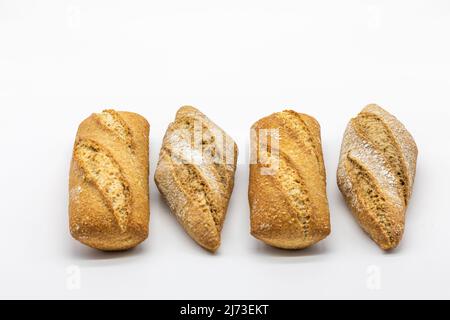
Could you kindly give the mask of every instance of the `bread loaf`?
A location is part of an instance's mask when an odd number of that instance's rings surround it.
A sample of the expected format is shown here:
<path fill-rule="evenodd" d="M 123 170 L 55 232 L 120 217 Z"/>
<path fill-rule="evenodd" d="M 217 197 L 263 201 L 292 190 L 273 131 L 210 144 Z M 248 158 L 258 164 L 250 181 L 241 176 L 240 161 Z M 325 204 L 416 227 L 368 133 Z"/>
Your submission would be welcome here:
<path fill-rule="evenodd" d="M 70 231 L 73 237 L 84 244 L 97 249 L 108 251 L 126 250 L 134 247 L 146 239 L 148 235 L 149 215 L 149 124 L 142 116 L 132 113 L 106 110 L 101 113 L 92 115 L 81 123 L 75 141 L 69 181 L 69 211 Z"/>
<path fill-rule="evenodd" d="M 397 119 L 379 106 L 372 104 L 364 108 L 358 116 L 350 121 L 344 136 L 337 176 L 338 185 L 348 205 L 361 226 L 382 249 L 387 250 L 397 247 L 402 238 L 404 231 L 406 210 L 412 191 L 415 174 L 418 151 L 412 136 Z"/>
<path fill-rule="evenodd" d="M 272 246 L 285 249 L 301 249 L 312 245 L 327 237 L 330 233 L 330 220 L 326 188 L 326 177 L 321 144 L 320 127 L 315 118 L 289 110 L 273 114 L 258 121 L 252 126 L 252 157 L 250 167 L 249 201 L 251 212 L 251 234 L 255 237 Z"/>
<path fill-rule="evenodd" d="M 214 252 L 219 248 L 221 240 L 221 234 L 230 198 L 234 185 L 234 176 L 236 168 L 238 149 L 233 139 L 199 111 L 192 107 L 187 106 L 181 108 L 177 113 L 175 121 L 171 123 L 165 135 L 155 176 L 157 186 L 170 208 L 189 235 L 200 245 L 210 251 Z"/>

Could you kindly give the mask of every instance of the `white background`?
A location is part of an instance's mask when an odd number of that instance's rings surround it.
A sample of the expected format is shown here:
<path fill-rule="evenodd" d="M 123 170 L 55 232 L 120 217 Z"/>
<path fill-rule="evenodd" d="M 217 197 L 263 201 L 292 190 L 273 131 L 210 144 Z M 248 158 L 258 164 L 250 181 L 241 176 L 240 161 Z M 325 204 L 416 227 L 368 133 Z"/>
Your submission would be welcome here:
<path fill-rule="evenodd" d="M 448 146 L 450 111 L 450 1 L 224 1 L 0 1 L 0 173 L 0 298 L 77 298 L 215 299 L 412 298 L 450 298 L 450 174 Z M 85 247 L 71 238 L 68 229 L 68 176 L 72 145 L 78 124 L 89 115 L 105 108 L 134 111 L 146 116 L 151 125 L 151 235 L 143 245 L 127 253 L 105 254 Z M 287 108 L 313 115 L 321 124 L 333 234 L 316 246 L 303 251 L 290 252 L 271 249 L 249 236 L 249 211 L 247 197 L 249 128 L 259 118 Z M 401 119 L 416 139 L 420 151 L 415 189 L 408 212 L 406 232 L 400 247 L 392 253 L 384 253 L 362 232 L 346 207 L 336 185 L 335 175 L 342 136 L 347 122 L 367 104 L 374 101 Z M 152 180 L 163 134 L 178 108 L 185 104 L 195 105 L 237 140 L 241 152 L 234 191 L 223 233 L 223 244 L 216 256 L 205 252 L 186 235 L 162 201 Z M 79 288 L 73 278 L 80 277 Z"/>

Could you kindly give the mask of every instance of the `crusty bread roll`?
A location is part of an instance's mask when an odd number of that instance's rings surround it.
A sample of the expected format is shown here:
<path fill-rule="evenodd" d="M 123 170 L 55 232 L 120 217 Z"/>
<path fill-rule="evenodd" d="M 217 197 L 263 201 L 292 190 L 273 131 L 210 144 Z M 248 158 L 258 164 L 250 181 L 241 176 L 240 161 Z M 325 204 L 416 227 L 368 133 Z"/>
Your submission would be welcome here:
<path fill-rule="evenodd" d="M 178 111 L 174 122 L 170 124 L 165 136 L 161 150 L 159 162 L 155 174 L 155 181 L 159 190 L 178 220 L 190 236 L 200 245 L 213 253 L 219 248 L 221 241 L 221 232 L 233 188 L 238 152 L 237 146 L 233 139 L 197 109 L 186 105 Z"/>
<path fill-rule="evenodd" d="M 364 108 L 358 116 L 350 121 L 344 136 L 337 176 L 338 185 L 354 215 L 361 226 L 382 249 L 387 250 L 397 247 L 402 238 L 404 230 L 406 209 L 411 195 L 415 174 L 418 151 L 413 138 L 401 123 L 393 116 L 377 105 L 372 104 Z"/>
<path fill-rule="evenodd" d="M 326 177 L 321 144 L 320 127 L 315 118 L 289 110 L 273 114 L 258 121 L 252 126 L 252 157 L 250 168 L 249 200 L 251 212 L 251 234 L 255 237 L 272 246 L 285 249 L 302 249 L 317 243 L 329 235 L 331 229 L 328 202 L 326 192 Z"/>
<path fill-rule="evenodd" d="M 101 113 L 92 115 L 80 124 L 76 138 L 70 172 L 69 212 L 70 232 L 74 238 L 91 247 L 106 251 L 114 251 L 130 249 L 142 242 L 148 237 L 149 213 L 149 124 L 142 116 L 127 112 L 117 112 L 113 110 L 106 110 Z"/>

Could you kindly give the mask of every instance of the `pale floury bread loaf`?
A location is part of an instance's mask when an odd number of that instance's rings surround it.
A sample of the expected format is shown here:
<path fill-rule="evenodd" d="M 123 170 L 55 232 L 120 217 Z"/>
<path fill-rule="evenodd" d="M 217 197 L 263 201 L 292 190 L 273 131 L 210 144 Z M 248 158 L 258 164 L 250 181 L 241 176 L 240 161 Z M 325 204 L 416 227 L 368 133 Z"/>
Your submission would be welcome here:
<path fill-rule="evenodd" d="M 326 176 L 322 152 L 320 127 L 315 118 L 289 110 L 273 114 L 258 121 L 252 126 L 252 157 L 250 168 L 249 200 L 251 212 L 251 232 L 253 236 L 272 246 L 285 249 L 300 249 L 308 247 L 320 241 L 328 236 L 331 230 L 329 210 L 326 189 Z"/>
<path fill-rule="evenodd" d="M 402 238 L 404 231 L 406 210 L 412 191 L 416 168 L 416 163 L 418 152 L 417 147 L 412 136 L 397 119 L 379 106 L 373 104 L 365 107 L 357 117 L 351 120 L 344 135 L 337 175 L 338 185 L 348 205 L 361 226 L 382 249 L 387 250 L 397 247 Z"/>
<path fill-rule="evenodd" d="M 219 248 L 221 241 L 221 233 L 233 187 L 238 153 L 238 149 L 233 139 L 197 109 L 186 105 L 178 111 L 174 122 L 170 124 L 165 135 L 155 176 L 155 181 L 159 190 L 173 213 L 189 235 L 200 245 L 210 251 L 214 252 Z"/>
<path fill-rule="evenodd" d="M 101 113 L 94 114 L 80 124 L 76 138 L 70 172 L 69 210 L 70 232 L 74 238 L 91 247 L 107 251 L 113 251 L 131 249 L 148 238 L 149 212 L 149 124 L 143 117 L 137 114 L 128 112 L 117 112 L 113 110 L 106 110 Z"/>

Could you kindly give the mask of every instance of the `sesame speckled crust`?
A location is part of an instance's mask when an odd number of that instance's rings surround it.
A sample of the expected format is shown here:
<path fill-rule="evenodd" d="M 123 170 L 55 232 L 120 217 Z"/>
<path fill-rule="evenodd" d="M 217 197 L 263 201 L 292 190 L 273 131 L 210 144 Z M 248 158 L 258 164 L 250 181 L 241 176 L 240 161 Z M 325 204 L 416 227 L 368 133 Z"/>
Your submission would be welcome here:
<path fill-rule="evenodd" d="M 417 147 L 411 135 L 397 119 L 379 106 L 372 104 L 364 108 L 358 116 L 350 121 L 345 133 L 342 145 L 337 177 L 338 185 L 348 205 L 361 226 L 382 249 L 389 250 L 397 247 L 401 240 L 404 232 L 406 208 L 411 195 L 415 175 L 417 155 L 418 155 Z M 368 115 L 375 121 L 363 130 L 356 130 L 357 122 Z M 372 130 L 376 127 L 384 129 L 375 138 L 367 132 Z M 380 147 L 379 141 L 382 141 L 384 148 Z M 396 151 L 389 153 L 389 149 Z"/>
<path fill-rule="evenodd" d="M 302 249 L 310 246 L 326 238 L 331 233 L 330 219 L 326 189 L 326 177 L 321 144 L 320 127 L 315 119 L 307 115 L 297 113 L 291 110 L 286 110 L 261 119 L 253 125 L 252 132 L 256 132 L 256 136 L 252 141 L 252 150 L 257 150 L 257 161 L 253 161 L 250 165 L 249 199 L 251 214 L 251 235 L 269 245 L 284 249 Z M 261 154 L 272 148 L 272 158 L 279 163 L 278 169 L 271 174 L 265 174 L 262 170 L 266 164 L 262 161 Z M 278 130 L 279 150 L 269 141 L 266 146 L 260 140 L 260 129 L 273 129 Z"/>
<path fill-rule="evenodd" d="M 71 165 L 69 183 L 69 217 L 70 231 L 73 237 L 84 244 L 103 251 L 118 251 L 130 249 L 147 239 L 149 230 L 149 124 L 143 117 L 137 114 L 128 112 L 117 112 L 113 110 L 106 110 L 102 113 L 94 114 L 81 123 L 78 130 L 74 147 L 74 153 Z M 86 145 L 87 142 L 92 154 L 88 155 L 76 152 L 80 145 Z M 109 176 L 105 175 L 105 159 L 109 161 L 108 165 L 113 167 L 116 176 Z M 126 203 L 118 211 L 117 199 L 127 199 Z M 125 197 L 117 192 L 127 192 Z M 114 185 L 121 188 L 113 190 Z M 110 181 L 112 178 L 120 181 Z"/>
<path fill-rule="evenodd" d="M 165 135 L 155 175 L 156 185 L 179 222 L 190 236 L 202 247 L 212 252 L 217 251 L 221 243 L 221 233 L 233 188 L 238 154 L 238 149 L 234 140 L 196 108 L 189 106 L 184 106 L 178 111 L 174 122 L 170 124 Z M 201 130 L 201 152 L 193 143 L 196 128 Z M 208 158 L 209 153 L 218 157 L 214 159 Z M 225 148 L 222 146 L 227 142 Z"/>

